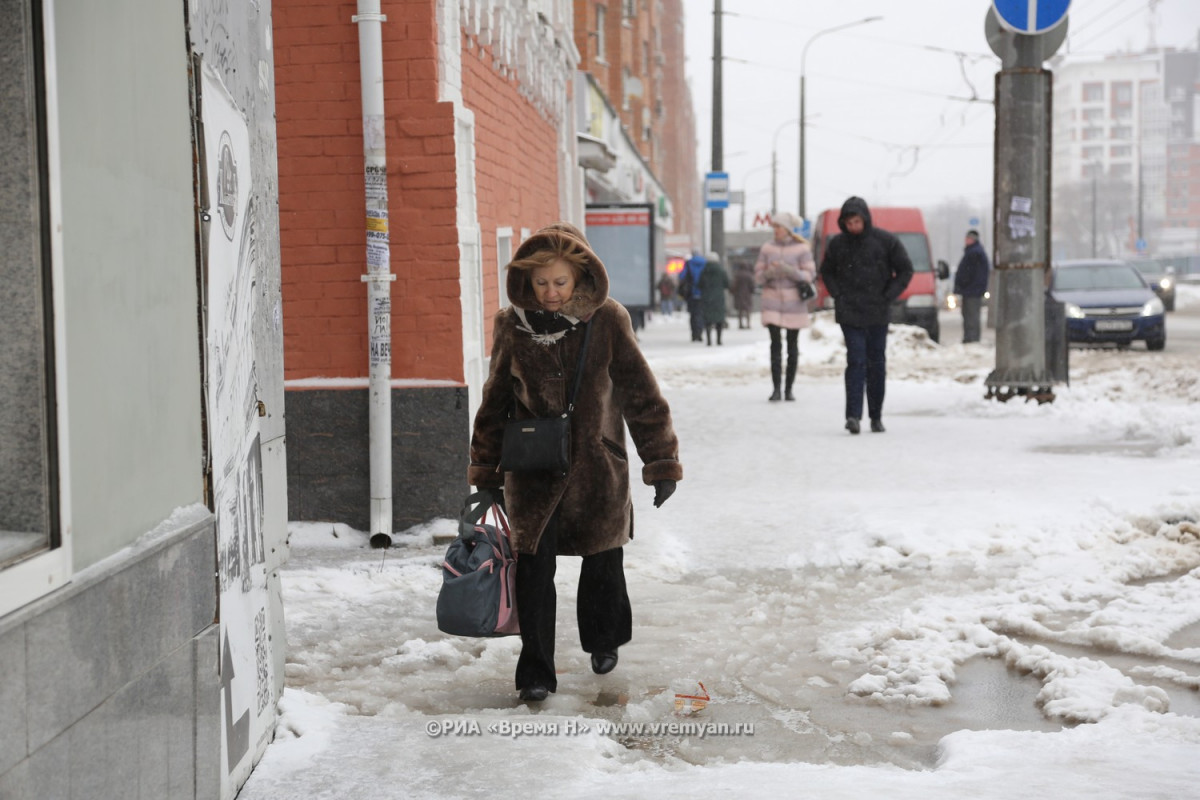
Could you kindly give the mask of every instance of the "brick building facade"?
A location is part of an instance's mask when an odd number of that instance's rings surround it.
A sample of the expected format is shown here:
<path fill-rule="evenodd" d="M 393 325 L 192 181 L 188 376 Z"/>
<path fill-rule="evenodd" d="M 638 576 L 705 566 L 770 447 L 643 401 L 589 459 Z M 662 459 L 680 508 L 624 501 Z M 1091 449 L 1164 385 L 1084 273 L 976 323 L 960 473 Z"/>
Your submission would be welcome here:
<path fill-rule="evenodd" d="M 684 69 L 684 17 L 682 0 L 574 0 L 576 45 L 580 54 L 580 70 L 590 75 L 619 119 L 627 140 L 644 162 L 647 170 L 661 186 L 671 206 L 671 233 L 687 235 L 698 245 L 701 239 L 701 190 L 698 172 L 695 115 Z M 589 192 L 589 199 L 606 200 L 606 188 L 597 180 Z"/>
<path fill-rule="evenodd" d="M 393 526 L 397 531 L 455 510 L 465 489 L 468 425 L 485 372 L 493 316 L 503 303 L 499 275 L 523 232 L 567 216 L 571 205 L 574 151 L 567 102 L 575 61 L 566 2 L 542 2 L 538 12 L 519 2 L 384 0 L 382 29 L 390 268 L 395 277 L 391 290 Z M 355 0 L 280 0 L 274 5 L 286 391 L 289 444 L 289 512 L 292 519 L 333 519 L 368 528 L 368 310 L 362 277 L 366 272 L 364 144 Z"/>

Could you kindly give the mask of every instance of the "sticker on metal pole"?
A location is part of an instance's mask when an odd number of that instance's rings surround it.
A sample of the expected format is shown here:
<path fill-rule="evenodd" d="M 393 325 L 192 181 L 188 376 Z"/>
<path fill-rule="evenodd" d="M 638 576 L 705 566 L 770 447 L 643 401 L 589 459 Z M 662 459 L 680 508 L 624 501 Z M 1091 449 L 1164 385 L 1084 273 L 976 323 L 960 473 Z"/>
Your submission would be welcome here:
<path fill-rule="evenodd" d="M 1071 0 L 992 0 L 992 6 L 996 10 L 1000 23 L 1005 27 L 1017 33 L 1032 35 L 1045 33 L 1056 27 L 1066 19 Z"/>

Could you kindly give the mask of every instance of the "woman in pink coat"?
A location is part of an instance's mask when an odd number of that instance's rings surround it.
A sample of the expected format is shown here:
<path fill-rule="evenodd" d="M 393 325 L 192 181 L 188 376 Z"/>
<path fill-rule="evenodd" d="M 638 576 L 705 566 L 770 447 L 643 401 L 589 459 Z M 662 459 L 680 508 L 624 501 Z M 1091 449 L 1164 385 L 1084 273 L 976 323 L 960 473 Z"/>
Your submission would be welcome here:
<path fill-rule="evenodd" d="M 762 322 L 769 330 L 773 392 L 769 399 L 773 403 L 784 399 L 794 402 L 793 388 L 798 358 L 798 336 L 800 329 L 810 326 L 807 299 L 801 297 L 801 287 L 805 285 L 810 293 L 815 274 L 814 259 L 808 242 L 794 231 L 802 226 L 804 221 L 792 213 L 780 212 L 772 216 L 774 238 L 761 247 L 755 269 L 755 281 L 761 288 L 761 309 Z M 788 353 L 785 392 L 781 397 L 782 349 L 782 333 L 786 329 Z M 806 298 L 812 295 L 806 292 Z"/>

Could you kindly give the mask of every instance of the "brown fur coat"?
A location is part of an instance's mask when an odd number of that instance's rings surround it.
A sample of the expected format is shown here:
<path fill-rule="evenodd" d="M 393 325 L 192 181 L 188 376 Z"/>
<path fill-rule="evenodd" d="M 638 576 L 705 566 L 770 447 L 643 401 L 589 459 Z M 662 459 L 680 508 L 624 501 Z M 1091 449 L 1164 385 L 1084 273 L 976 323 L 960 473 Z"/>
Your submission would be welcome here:
<path fill-rule="evenodd" d="M 625 428 L 627 424 L 642 464 L 642 481 L 649 486 L 659 480 L 682 480 L 682 469 L 669 409 L 637 344 L 627 310 L 608 296 L 608 277 L 601 260 L 587 247 L 589 267 L 562 313 L 589 321 L 593 328 L 572 420 L 572 464 L 566 477 L 543 473 L 502 473 L 499 466 L 504 426 L 515 409 L 516 418 L 545 417 L 563 413 L 572 386 L 584 333 L 582 326 L 550 345 L 536 342 L 529 333 L 517 328 L 519 319 L 511 306 L 500 311 L 495 318 L 490 372 L 473 426 L 468 481 L 481 488 L 503 486 L 516 551 L 534 553 L 546 525 L 556 508 L 560 510 L 559 554 L 584 556 L 622 546 L 633 537 L 633 516 Z M 509 269 L 507 290 L 513 306 L 532 311 L 538 308 L 527 271 Z M 515 257 L 522 258 L 545 244 L 545 237 L 572 235 L 553 226 L 539 231 L 520 246 Z"/>

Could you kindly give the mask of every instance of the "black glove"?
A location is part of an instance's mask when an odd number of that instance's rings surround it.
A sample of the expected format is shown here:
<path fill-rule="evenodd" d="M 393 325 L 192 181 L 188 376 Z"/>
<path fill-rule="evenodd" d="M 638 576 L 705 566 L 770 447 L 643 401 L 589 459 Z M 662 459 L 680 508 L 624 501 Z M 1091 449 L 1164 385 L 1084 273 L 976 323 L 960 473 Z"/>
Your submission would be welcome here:
<path fill-rule="evenodd" d="M 654 507 L 659 507 L 676 491 L 677 482 L 669 479 L 654 481 L 655 490 Z"/>

